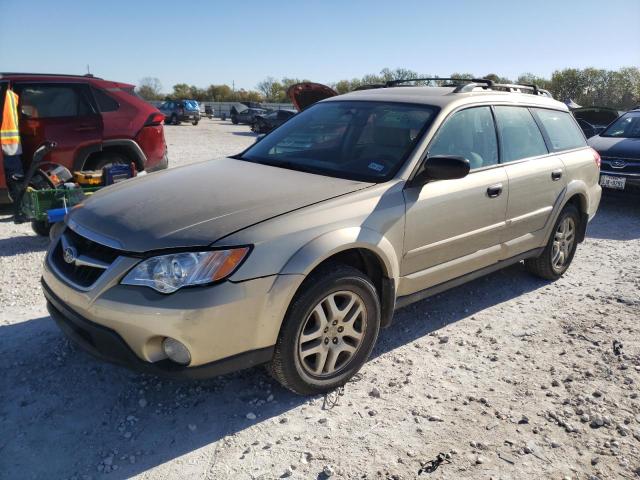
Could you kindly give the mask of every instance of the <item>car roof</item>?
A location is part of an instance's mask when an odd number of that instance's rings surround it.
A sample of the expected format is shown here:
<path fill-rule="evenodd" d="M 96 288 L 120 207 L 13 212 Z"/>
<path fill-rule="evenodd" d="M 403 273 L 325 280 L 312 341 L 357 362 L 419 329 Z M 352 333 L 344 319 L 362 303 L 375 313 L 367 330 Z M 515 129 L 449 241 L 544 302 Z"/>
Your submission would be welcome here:
<path fill-rule="evenodd" d="M 99 86 L 105 88 L 115 87 L 116 88 L 135 88 L 135 85 L 126 83 L 106 80 L 89 74 L 80 75 L 68 74 L 34 73 L 12 72 L 0 72 L 0 80 L 33 81 L 37 81 L 56 82 L 61 81 L 74 82 L 85 81 Z"/>
<path fill-rule="evenodd" d="M 460 92 L 454 87 L 397 86 L 399 87 L 376 88 L 355 91 L 323 100 L 323 102 L 342 101 L 377 101 L 420 104 L 436 106 L 441 108 L 458 106 L 470 103 L 507 103 L 531 105 L 568 111 L 568 107 L 563 103 L 555 100 L 549 96 L 485 89 L 481 87 L 474 88 L 469 91 Z"/>

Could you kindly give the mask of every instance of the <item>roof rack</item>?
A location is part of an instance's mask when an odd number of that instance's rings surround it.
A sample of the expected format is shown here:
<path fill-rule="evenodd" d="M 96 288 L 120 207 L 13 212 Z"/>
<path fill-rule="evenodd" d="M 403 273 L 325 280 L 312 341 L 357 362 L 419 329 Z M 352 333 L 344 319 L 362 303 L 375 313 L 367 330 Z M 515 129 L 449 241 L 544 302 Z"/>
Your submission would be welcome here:
<path fill-rule="evenodd" d="M 494 81 L 487 79 L 478 79 L 456 78 L 428 77 L 426 78 L 414 78 L 406 79 L 390 80 L 385 82 L 384 87 L 391 87 L 399 85 L 405 83 L 418 81 L 425 82 L 429 81 L 430 82 L 436 81 L 453 83 L 453 85 L 443 85 L 446 86 L 455 86 L 462 82 L 463 83 L 481 83 L 485 84 L 489 87 Z"/>
<path fill-rule="evenodd" d="M 80 75 L 76 74 L 70 74 L 48 73 L 39 73 L 17 72 L 0 72 L 0 78 L 7 76 L 41 76 L 64 77 L 92 78 L 96 79 L 101 80 L 103 79 L 99 77 L 95 77 L 93 74 L 84 74 Z"/>
<path fill-rule="evenodd" d="M 489 80 L 489 84 L 484 83 L 488 80 L 483 79 L 483 83 L 477 82 L 475 79 L 466 84 L 458 86 L 454 91 L 454 93 L 472 92 L 476 87 L 490 90 L 503 91 L 514 93 L 531 93 L 529 94 L 552 97 L 552 94 L 547 90 L 539 88 L 536 84 L 505 84 L 495 83 Z"/>

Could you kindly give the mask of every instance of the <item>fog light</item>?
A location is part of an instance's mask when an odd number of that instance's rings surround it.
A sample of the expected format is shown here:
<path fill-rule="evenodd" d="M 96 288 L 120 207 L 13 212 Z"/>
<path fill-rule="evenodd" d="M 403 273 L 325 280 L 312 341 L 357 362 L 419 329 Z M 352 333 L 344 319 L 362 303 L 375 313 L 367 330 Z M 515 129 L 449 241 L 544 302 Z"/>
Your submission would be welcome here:
<path fill-rule="evenodd" d="M 184 365 L 188 365 L 191 361 L 191 356 L 189 351 L 186 346 L 177 340 L 168 337 L 163 340 L 162 344 L 164 352 L 171 360 L 179 364 Z"/>

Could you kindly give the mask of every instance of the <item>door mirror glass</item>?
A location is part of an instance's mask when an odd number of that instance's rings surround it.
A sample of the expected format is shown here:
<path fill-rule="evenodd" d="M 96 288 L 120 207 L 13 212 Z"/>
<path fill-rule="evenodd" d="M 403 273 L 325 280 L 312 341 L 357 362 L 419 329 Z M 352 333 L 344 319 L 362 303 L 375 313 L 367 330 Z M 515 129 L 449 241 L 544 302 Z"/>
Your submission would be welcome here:
<path fill-rule="evenodd" d="M 446 180 L 463 178 L 469 173 L 470 167 L 469 161 L 463 157 L 451 155 L 438 155 L 432 156 L 425 159 L 420 169 L 412 181 L 413 186 L 423 185 L 431 180 Z"/>

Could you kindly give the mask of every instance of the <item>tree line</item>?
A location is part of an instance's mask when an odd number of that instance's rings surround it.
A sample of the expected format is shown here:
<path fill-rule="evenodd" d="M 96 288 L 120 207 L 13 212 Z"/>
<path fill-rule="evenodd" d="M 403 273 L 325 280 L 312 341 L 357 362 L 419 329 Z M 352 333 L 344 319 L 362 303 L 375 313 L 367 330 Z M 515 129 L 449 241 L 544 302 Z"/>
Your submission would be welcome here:
<path fill-rule="evenodd" d="M 513 80 L 494 73 L 479 76 L 469 73 L 452 73 L 450 78 L 487 78 L 499 83 L 535 84 L 550 91 L 557 100 L 564 101 L 572 100 L 583 106 L 605 106 L 621 110 L 627 110 L 640 104 L 640 69 L 636 67 L 627 67 L 616 70 L 610 70 L 593 68 L 577 69 L 570 68 L 554 71 L 550 79 L 526 72 Z M 256 90 L 235 90 L 225 84 L 217 85 L 213 84 L 206 88 L 201 88 L 183 83 L 174 85 L 170 94 L 162 93 L 162 86 L 157 78 L 147 77 L 142 79 L 137 89 L 138 94 L 148 100 L 181 99 L 194 99 L 200 101 L 245 101 L 283 103 L 290 102 L 285 93 L 291 85 L 310 80 L 286 77 L 279 80 L 269 76 L 256 85 Z M 379 84 L 392 80 L 405 80 L 436 77 L 436 75 L 420 74 L 412 70 L 401 68 L 394 69 L 384 68 L 377 74 L 369 74 L 359 78 L 341 80 L 329 85 L 340 94 L 349 92 L 363 85 Z"/>

